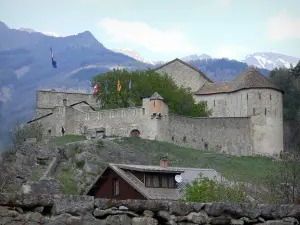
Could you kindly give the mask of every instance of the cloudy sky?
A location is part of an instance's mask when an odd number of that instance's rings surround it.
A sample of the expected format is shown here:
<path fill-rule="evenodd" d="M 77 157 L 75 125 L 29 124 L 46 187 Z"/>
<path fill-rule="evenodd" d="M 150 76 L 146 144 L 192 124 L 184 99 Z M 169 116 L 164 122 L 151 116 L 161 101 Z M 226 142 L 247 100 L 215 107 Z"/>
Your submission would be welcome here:
<path fill-rule="evenodd" d="M 149 60 L 169 60 L 191 54 L 208 54 L 214 57 L 226 57 L 241 60 L 245 55 L 256 52 L 271 51 L 283 53 L 293 56 L 300 57 L 300 0 L 159 0 L 38 0 L 0 0 L 0 20 L 7 24 L 11 28 L 25 27 L 44 32 L 51 32 L 62 36 L 76 34 L 88 30 L 103 44 L 109 48 L 133 49 L 140 53 L 143 57 Z"/>

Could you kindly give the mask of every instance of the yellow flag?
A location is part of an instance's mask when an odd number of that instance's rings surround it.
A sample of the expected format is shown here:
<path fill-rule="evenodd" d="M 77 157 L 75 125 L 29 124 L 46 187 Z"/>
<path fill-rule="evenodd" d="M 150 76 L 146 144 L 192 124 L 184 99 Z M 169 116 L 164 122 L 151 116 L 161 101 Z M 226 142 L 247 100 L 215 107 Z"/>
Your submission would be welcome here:
<path fill-rule="evenodd" d="M 118 92 L 120 92 L 121 88 L 120 80 L 118 80 L 117 89 Z"/>

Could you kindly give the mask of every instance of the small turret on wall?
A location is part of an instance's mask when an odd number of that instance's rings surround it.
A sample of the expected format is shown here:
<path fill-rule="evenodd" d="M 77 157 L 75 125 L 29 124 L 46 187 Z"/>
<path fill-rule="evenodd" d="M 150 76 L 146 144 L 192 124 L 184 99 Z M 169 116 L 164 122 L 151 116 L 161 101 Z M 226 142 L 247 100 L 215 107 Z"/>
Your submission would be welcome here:
<path fill-rule="evenodd" d="M 151 119 L 155 118 L 157 119 L 161 119 L 165 110 L 165 105 L 164 100 L 156 91 L 150 98 L 150 107 Z"/>

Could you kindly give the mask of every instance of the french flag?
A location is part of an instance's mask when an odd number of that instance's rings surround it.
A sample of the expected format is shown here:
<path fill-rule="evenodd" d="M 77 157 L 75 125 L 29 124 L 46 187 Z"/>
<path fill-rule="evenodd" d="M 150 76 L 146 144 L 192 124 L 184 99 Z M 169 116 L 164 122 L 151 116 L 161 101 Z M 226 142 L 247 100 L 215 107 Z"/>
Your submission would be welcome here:
<path fill-rule="evenodd" d="M 54 61 L 54 57 L 53 52 L 51 47 L 50 49 L 52 62 L 52 66 L 55 68 L 57 68 L 57 64 L 55 60 Z"/>

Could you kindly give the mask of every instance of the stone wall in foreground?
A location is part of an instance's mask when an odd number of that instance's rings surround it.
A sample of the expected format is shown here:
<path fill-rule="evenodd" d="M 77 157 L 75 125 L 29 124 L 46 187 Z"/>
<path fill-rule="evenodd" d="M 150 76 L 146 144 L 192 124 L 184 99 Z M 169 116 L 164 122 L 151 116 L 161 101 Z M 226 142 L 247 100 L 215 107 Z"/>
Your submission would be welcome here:
<path fill-rule="evenodd" d="M 217 224 L 295 224 L 299 224 L 300 214 L 300 205 L 269 205 L 235 204 L 215 203 L 211 204 L 193 203 L 182 203 L 163 201 L 130 200 L 118 201 L 107 199 L 95 199 L 90 196 L 41 195 L 27 195 L 0 193 L 0 224 L 3 225 L 11 224 L 16 225 L 37 225 L 41 224 L 54 225 L 149 225 L 168 224 L 172 225 Z"/>

